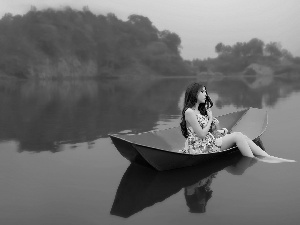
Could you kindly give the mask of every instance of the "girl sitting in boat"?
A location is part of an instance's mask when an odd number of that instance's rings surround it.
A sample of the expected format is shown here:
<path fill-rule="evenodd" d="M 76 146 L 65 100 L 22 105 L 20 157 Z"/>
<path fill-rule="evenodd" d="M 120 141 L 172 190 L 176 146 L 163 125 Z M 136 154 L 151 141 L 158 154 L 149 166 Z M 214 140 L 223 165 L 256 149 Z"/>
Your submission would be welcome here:
<path fill-rule="evenodd" d="M 187 89 L 185 93 L 184 106 L 182 112 L 182 120 L 180 124 L 183 136 L 186 138 L 185 148 L 179 151 L 182 153 L 191 154 L 206 154 L 224 151 L 225 150 L 235 145 L 237 146 L 243 156 L 255 158 L 262 161 L 271 162 L 281 162 L 286 161 L 291 162 L 295 160 L 288 160 L 271 156 L 264 151 L 245 135 L 239 132 L 228 133 L 225 128 L 219 130 L 218 124 L 218 120 L 214 118 L 210 108 L 214 105 L 207 93 L 206 87 L 198 83 L 192 83 Z"/>

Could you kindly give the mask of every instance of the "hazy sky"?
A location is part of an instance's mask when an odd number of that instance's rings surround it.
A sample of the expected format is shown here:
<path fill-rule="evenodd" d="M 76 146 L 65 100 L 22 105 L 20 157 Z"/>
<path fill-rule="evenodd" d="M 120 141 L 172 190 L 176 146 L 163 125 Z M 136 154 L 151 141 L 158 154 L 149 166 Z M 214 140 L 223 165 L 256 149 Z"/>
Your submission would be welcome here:
<path fill-rule="evenodd" d="M 24 14 L 29 10 L 31 5 L 36 6 L 38 10 L 48 7 L 52 7 L 57 8 L 68 5 L 75 9 L 82 9 L 83 6 L 88 6 L 91 11 L 96 14 L 106 14 L 110 12 L 114 13 L 119 18 L 127 21 L 127 17 L 132 14 L 138 14 L 148 17 L 159 30 L 166 29 L 176 33 L 181 37 L 182 43 L 182 49 L 181 53 L 184 59 L 215 57 L 214 49 L 216 44 L 220 42 L 231 45 L 237 42 L 247 42 L 252 38 L 256 37 L 268 44 L 270 41 L 281 42 L 282 46 L 288 50 L 295 56 L 300 56 L 300 0 L 46 0 L 0 0 L 0 16 L 2 16 L 7 12 L 14 14 Z"/>

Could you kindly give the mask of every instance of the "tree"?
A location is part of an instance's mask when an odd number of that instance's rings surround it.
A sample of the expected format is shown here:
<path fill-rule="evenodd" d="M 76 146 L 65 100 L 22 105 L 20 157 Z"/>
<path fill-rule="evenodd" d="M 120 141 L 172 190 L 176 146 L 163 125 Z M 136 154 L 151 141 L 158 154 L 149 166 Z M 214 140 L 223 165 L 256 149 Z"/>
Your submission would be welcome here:
<path fill-rule="evenodd" d="M 4 13 L 6 14 L 2 17 L 1 22 L 5 23 L 9 23 L 13 21 L 13 15 L 10 13 Z"/>
<path fill-rule="evenodd" d="M 225 45 L 222 43 L 218 43 L 215 47 L 215 51 L 217 52 L 219 56 L 223 56 L 230 55 L 232 52 L 232 47 L 229 45 Z"/>
<path fill-rule="evenodd" d="M 250 40 L 247 44 L 247 46 L 249 50 L 249 55 L 254 56 L 261 56 L 263 55 L 264 43 L 264 42 L 256 38 L 254 38 Z"/>
<path fill-rule="evenodd" d="M 232 54 L 236 57 L 240 57 L 245 56 L 245 48 L 246 44 L 245 42 L 241 43 L 243 42 L 238 42 L 233 46 L 232 50 Z"/>
<path fill-rule="evenodd" d="M 266 43 L 265 50 L 266 54 L 273 57 L 278 58 L 280 58 L 282 55 L 281 48 L 281 44 L 277 42 L 271 42 L 267 44 Z"/>
<path fill-rule="evenodd" d="M 133 14 L 128 17 L 128 22 L 135 26 L 145 30 L 157 32 L 157 29 L 153 26 L 151 21 L 150 21 L 148 17 L 146 17 L 139 15 Z"/>
<path fill-rule="evenodd" d="M 219 43 L 215 46 L 215 50 L 218 55 L 222 53 L 222 50 L 224 46 L 224 44 L 220 42 L 221 43 Z"/>
<path fill-rule="evenodd" d="M 133 33 L 139 37 L 144 43 L 151 41 L 157 41 L 158 39 L 158 31 L 156 27 L 152 25 L 152 22 L 146 17 L 139 15 L 133 14 L 128 17 L 128 19 L 127 23 L 131 25 L 131 28 L 133 28 Z"/>
<path fill-rule="evenodd" d="M 171 32 L 167 30 L 162 30 L 164 31 L 159 32 L 159 36 L 162 42 L 163 42 L 168 46 L 171 51 L 175 53 L 179 53 L 179 49 L 181 48 L 180 43 L 181 45 L 181 40 L 179 36 L 175 33 Z"/>

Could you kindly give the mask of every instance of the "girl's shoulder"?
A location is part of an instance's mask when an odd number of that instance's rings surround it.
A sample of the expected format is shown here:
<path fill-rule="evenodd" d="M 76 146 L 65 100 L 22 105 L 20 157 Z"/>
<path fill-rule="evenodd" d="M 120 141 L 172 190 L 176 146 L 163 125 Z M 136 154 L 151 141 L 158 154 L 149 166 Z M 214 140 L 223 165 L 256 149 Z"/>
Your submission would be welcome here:
<path fill-rule="evenodd" d="M 185 115 L 197 115 L 195 116 L 200 115 L 202 114 L 196 112 L 195 110 L 191 108 L 187 108 L 185 111 Z"/>
<path fill-rule="evenodd" d="M 188 115 L 195 114 L 195 112 L 192 108 L 188 108 L 185 110 L 185 114 Z"/>
<path fill-rule="evenodd" d="M 187 108 L 185 111 L 185 113 L 188 112 L 188 113 L 193 112 L 195 111 L 191 108 Z"/>

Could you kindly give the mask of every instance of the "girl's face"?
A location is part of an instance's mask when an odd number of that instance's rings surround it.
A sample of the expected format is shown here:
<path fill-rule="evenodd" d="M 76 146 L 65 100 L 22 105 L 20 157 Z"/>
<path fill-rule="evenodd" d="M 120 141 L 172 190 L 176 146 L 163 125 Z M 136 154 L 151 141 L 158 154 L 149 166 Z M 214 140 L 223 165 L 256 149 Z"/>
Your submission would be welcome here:
<path fill-rule="evenodd" d="M 206 98 L 207 94 L 206 89 L 204 86 L 203 88 L 199 90 L 197 98 L 199 103 L 205 103 Z"/>

